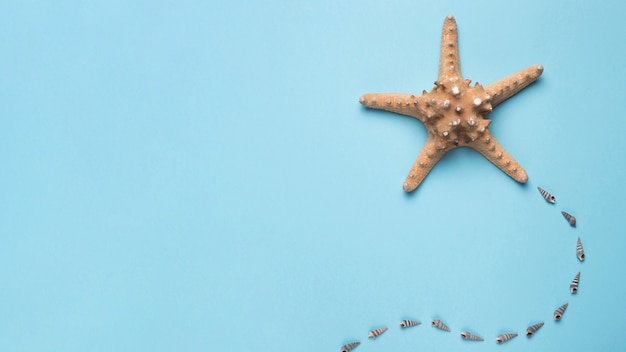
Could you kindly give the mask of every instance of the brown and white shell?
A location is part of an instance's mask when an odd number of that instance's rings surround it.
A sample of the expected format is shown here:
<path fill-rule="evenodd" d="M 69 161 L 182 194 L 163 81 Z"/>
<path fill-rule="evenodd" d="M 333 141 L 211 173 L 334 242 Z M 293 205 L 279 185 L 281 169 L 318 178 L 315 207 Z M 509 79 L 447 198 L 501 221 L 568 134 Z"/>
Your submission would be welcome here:
<path fill-rule="evenodd" d="M 518 334 L 514 333 L 506 333 L 498 336 L 496 340 L 497 343 L 500 344 L 518 336 Z"/>
<path fill-rule="evenodd" d="M 548 202 L 552 204 L 555 204 L 556 200 L 554 196 L 550 193 L 539 186 L 537 187 L 543 198 Z"/>
<path fill-rule="evenodd" d="M 355 342 L 348 343 L 342 346 L 340 352 L 348 352 L 350 351 L 361 344 L 361 342 L 359 341 L 353 341 Z"/>
<path fill-rule="evenodd" d="M 544 324 L 544 322 L 539 322 L 541 323 L 534 324 L 527 328 L 526 332 L 526 336 L 530 338 L 533 334 L 537 332 Z"/>
<path fill-rule="evenodd" d="M 583 247 L 581 242 L 580 237 L 578 237 L 577 242 L 576 249 L 576 253 L 577 257 L 581 262 L 584 261 L 585 257 L 585 255 Z"/>
<path fill-rule="evenodd" d="M 564 211 L 561 211 L 561 212 L 564 217 L 572 227 L 576 227 L 576 218 L 572 215 Z"/>
<path fill-rule="evenodd" d="M 382 334 L 388 330 L 388 328 L 387 327 L 383 327 L 381 328 L 375 329 L 371 331 L 368 333 L 368 337 L 374 339 Z"/>
<path fill-rule="evenodd" d="M 483 341 L 485 340 L 481 337 L 466 331 L 460 333 L 461 337 L 466 340 L 477 341 Z"/>
<path fill-rule="evenodd" d="M 413 320 L 402 320 L 400 323 L 400 327 L 403 328 L 405 328 L 420 325 L 421 323 L 421 322 Z"/>
<path fill-rule="evenodd" d="M 445 331 L 450 332 L 450 328 L 440 320 L 436 319 L 432 321 L 432 326 Z"/>
<path fill-rule="evenodd" d="M 554 315 L 554 320 L 557 321 L 561 319 L 564 313 L 568 306 L 568 303 L 566 303 L 564 304 L 555 310 Z"/>

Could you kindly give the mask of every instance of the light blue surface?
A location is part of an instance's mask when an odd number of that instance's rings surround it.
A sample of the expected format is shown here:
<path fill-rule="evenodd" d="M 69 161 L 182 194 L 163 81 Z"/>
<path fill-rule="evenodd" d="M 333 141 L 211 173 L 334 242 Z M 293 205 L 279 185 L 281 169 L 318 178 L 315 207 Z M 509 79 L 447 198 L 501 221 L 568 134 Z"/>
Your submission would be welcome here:
<path fill-rule="evenodd" d="M 0 4 L 0 181 L 0 351 L 336 351 L 351 339 L 363 341 L 355 352 L 435 350 L 500 351 L 611 351 L 626 346 L 624 263 L 626 244 L 623 227 L 626 168 L 626 117 L 624 113 L 624 2 L 608 1 L 603 6 L 581 1 L 468 1 L 346 1 L 284 2 L 126 1 L 56 2 L 24 1 Z M 362 108 L 357 101 L 362 93 L 388 91 L 420 93 L 436 80 L 441 28 L 445 15 L 454 13 L 459 27 L 461 61 L 464 77 L 487 84 L 535 63 L 546 68 L 540 80 L 491 113 L 493 134 L 529 172 L 529 184 L 520 186 L 471 149 L 455 149 L 440 162 L 415 193 L 407 196 L 400 187 L 427 135 L 419 120 Z M 557 196 L 557 205 L 547 204 L 535 189 L 539 184 Z M 494 341 L 497 334 L 517 331 L 521 336 L 499 347 Z M 530 341 L 523 334 L 526 327 L 541 320 L 547 323 Z M 588 260 L 580 264 L 575 257 L 576 237 L 581 236 Z M 485 337 L 482 343 L 461 341 L 459 333 L 465 329 Z M 440 318 L 453 329 L 449 334 L 427 326 L 432 318 Z M 406 317 L 422 321 L 424 325 L 401 331 L 397 323 Z M 577 215 L 579 226 L 572 230 L 560 215 L 562 209 Z M 560 323 L 552 321 L 552 311 L 565 302 L 571 303 Z M 389 325 L 389 331 L 375 341 L 367 340 L 368 330 Z M 569 295 L 569 284 L 578 271 L 582 271 L 579 294 Z"/>

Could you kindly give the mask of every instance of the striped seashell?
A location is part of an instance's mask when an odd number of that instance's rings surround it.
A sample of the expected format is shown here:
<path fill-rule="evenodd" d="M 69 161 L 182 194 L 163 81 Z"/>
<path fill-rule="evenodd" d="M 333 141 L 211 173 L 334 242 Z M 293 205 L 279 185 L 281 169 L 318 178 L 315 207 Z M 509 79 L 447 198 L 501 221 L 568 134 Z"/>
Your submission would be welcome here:
<path fill-rule="evenodd" d="M 400 323 L 400 327 L 403 328 L 409 327 L 416 326 L 421 324 L 421 322 L 412 320 L 402 320 Z"/>
<path fill-rule="evenodd" d="M 540 323 L 535 324 L 527 328 L 526 332 L 526 336 L 529 337 L 530 337 L 544 325 L 544 322 L 540 322 Z"/>
<path fill-rule="evenodd" d="M 479 341 L 484 341 L 484 339 L 480 337 L 469 332 L 463 332 L 460 334 L 462 338 L 466 340 Z"/>
<path fill-rule="evenodd" d="M 568 303 L 565 303 L 565 304 L 555 310 L 554 315 L 554 320 L 557 321 L 561 319 L 561 318 L 568 306 Z"/>
<path fill-rule="evenodd" d="M 374 339 L 388 330 L 388 328 L 387 327 L 383 327 L 381 328 L 375 329 L 371 331 L 368 333 L 368 337 Z"/>
<path fill-rule="evenodd" d="M 444 324 L 441 320 L 436 319 L 432 321 L 432 326 L 440 329 L 446 331 L 450 332 L 450 330 L 448 326 Z"/>
<path fill-rule="evenodd" d="M 570 285 L 570 292 L 573 294 L 577 293 L 579 281 L 580 279 L 580 272 L 578 272 L 578 273 L 575 277 Z"/>
<path fill-rule="evenodd" d="M 361 344 L 361 342 L 360 341 L 356 341 L 344 345 L 342 346 L 340 352 L 348 352 Z"/>
<path fill-rule="evenodd" d="M 497 337 L 496 341 L 499 345 L 500 344 L 509 340 L 513 338 L 518 336 L 518 334 L 514 333 L 505 333 L 507 334 L 502 334 Z"/>
<path fill-rule="evenodd" d="M 542 188 L 541 187 L 537 187 L 537 188 L 545 200 L 550 203 L 553 204 L 557 201 L 556 200 L 554 196 Z"/>
<path fill-rule="evenodd" d="M 576 218 L 572 215 L 564 211 L 561 211 L 562 214 L 572 227 L 576 227 Z"/>
<path fill-rule="evenodd" d="M 576 254 L 580 262 L 584 261 L 585 257 L 585 255 L 583 247 L 579 236 L 578 238 L 576 248 Z"/>

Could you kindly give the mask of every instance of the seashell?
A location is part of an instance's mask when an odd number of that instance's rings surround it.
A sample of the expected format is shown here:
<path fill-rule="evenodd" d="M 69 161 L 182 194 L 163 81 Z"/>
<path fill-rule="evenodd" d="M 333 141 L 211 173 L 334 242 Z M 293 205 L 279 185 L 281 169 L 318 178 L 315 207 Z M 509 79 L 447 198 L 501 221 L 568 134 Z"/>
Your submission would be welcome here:
<path fill-rule="evenodd" d="M 340 352 L 348 352 L 361 344 L 361 342 L 360 341 L 356 341 L 344 345 L 342 346 Z"/>
<path fill-rule="evenodd" d="M 565 304 L 555 310 L 554 315 L 554 320 L 556 321 L 560 320 L 563 314 L 567 308 L 568 307 L 568 303 L 565 303 Z"/>
<path fill-rule="evenodd" d="M 432 321 L 432 326 L 440 329 L 446 331 L 450 332 L 450 330 L 448 326 L 444 324 L 441 320 L 436 319 Z"/>
<path fill-rule="evenodd" d="M 368 333 L 368 337 L 374 339 L 388 330 L 388 328 L 386 327 L 381 327 L 383 328 L 375 329 L 373 330 Z"/>
<path fill-rule="evenodd" d="M 564 211 L 561 211 L 562 214 L 572 227 L 576 227 L 576 218 L 572 215 Z"/>
<path fill-rule="evenodd" d="M 538 330 L 544 325 L 544 322 L 540 322 L 540 323 L 535 324 L 527 328 L 526 332 L 526 336 L 529 337 L 530 337 Z"/>
<path fill-rule="evenodd" d="M 580 272 L 578 272 L 578 273 L 575 277 L 570 285 L 570 292 L 573 294 L 577 293 L 579 281 L 580 279 Z"/>
<path fill-rule="evenodd" d="M 554 204 L 556 201 L 555 197 L 553 195 L 542 188 L 541 187 L 537 187 L 537 188 L 543 197 L 546 201 L 552 204 Z"/>
<path fill-rule="evenodd" d="M 484 339 L 480 337 L 469 332 L 463 332 L 460 334 L 462 338 L 466 340 L 479 341 L 484 341 Z"/>
<path fill-rule="evenodd" d="M 412 320 L 402 320 L 400 323 L 400 327 L 403 328 L 409 327 L 416 326 L 421 324 L 421 322 Z"/>
<path fill-rule="evenodd" d="M 578 238 L 576 248 L 576 254 L 580 262 L 584 261 L 585 257 L 584 250 L 579 236 Z"/>
<path fill-rule="evenodd" d="M 505 333 L 507 334 L 502 334 L 497 337 L 496 341 L 499 345 L 500 344 L 509 340 L 513 338 L 518 336 L 518 334 L 514 333 Z"/>

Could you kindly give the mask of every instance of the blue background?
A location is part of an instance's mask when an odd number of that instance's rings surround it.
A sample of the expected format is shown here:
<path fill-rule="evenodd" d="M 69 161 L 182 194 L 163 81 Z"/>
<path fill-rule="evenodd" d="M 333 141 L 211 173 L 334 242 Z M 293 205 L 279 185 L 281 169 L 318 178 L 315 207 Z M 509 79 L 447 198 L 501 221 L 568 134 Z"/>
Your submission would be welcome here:
<path fill-rule="evenodd" d="M 496 351 L 615 350 L 626 345 L 624 262 L 626 239 L 622 225 L 626 192 L 624 88 L 624 2 L 554 1 L 333 1 L 123 1 L 2 2 L 0 11 L 0 351 L 337 351 L 346 342 L 362 340 L 356 351 L 465 350 Z M 491 131 L 529 173 L 529 183 L 519 185 L 471 149 L 460 148 L 445 156 L 414 194 L 406 195 L 401 186 L 427 135 L 421 123 L 408 117 L 364 109 L 357 101 L 362 93 L 389 91 L 415 93 L 431 88 L 437 74 L 441 26 L 447 14 L 455 14 L 459 28 L 461 61 L 464 77 L 486 84 L 533 64 L 544 64 L 545 72 L 538 81 L 493 111 Z M 523 331 L 540 320 L 547 323 L 531 340 L 521 336 L 499 347 L 494 341 L 498 333 Z M 485 337 L 482 343 L 463 342 L 458 334 L 465 329 Z M 575 256 L 576 237 L 581 236 L 588 260 L 580 264 Z M 542 185 L 558 198 L 555 206 L 545 202 L 535 188 Z M 440 318 L 452 328 L 451 334 L 428 327 L 432 318 Z M 571 303 L 560 323 L 552 321 L 552 311 L 565 302 Z M 368 330 L 389 325 L 389 331 L 375 341 L 367 340 Z M 578 271 L 582 271 L 579 294 L 570 296 L 569 284 Z M 578 217 L 578 228 L 570 228 L 560 214 L 563 209 Z M 422 320 L 424 325 L 401 331 L 400 319 Z"/>

